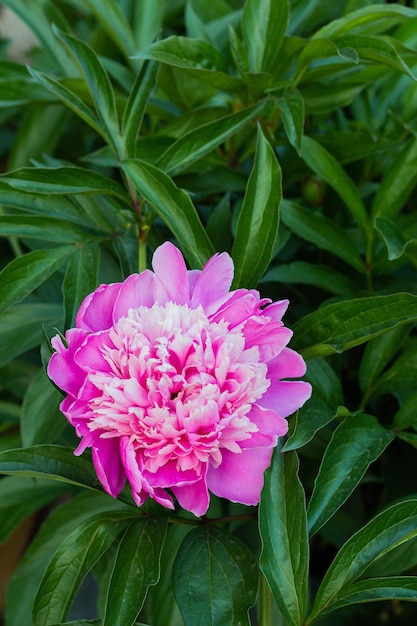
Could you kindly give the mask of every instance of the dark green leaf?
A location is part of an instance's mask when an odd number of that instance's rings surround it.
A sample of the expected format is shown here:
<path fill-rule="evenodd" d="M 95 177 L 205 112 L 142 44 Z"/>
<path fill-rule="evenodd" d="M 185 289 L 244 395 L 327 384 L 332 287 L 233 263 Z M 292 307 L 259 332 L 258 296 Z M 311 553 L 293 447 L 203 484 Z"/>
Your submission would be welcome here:
<path fill-rule="evenodd" d="M 351 213 L 358 225 L 365 230 L 367 229 L 368 221 L 366 210 L 359 192 L 356 186 L 333 156 L 317 142 L 310 137 L 304 136 L 302 142 L 302 156 L 307 164 L 318 176 L 329 184 L 341 198 Z"/>
<path fill-rule="evenodd" d="M 135 513 L 130 514 L 125 511 L 116 511 L 112 512 L 101 513 L 85 521 L 64 540 L 52 558 L 44 575 L 37 593 L 32 614 L 33 620 L 33 626 L 49 626 L 61 622 L 67 617 L 78 588 L 85 577 L 97 561 L 124 530 Z"/>
<path fill-rule="evenodd" d="M 67 423 L 66 419 L 59 410 L 58 406 L 63 396 L 56 390 L 47 377 L 44 370 L 40 369 L 29 386 L 24 398 L 22 407 L 21 428 L 22 443 L 24 447 L 40 444 L 53 443 L 63 430 Z"/>
<path fill-rule="evenodd" d="M 347 417 L 336 429 L 330 442 L 326 449 L 314 486 L 313 492 L 308 507 L 308 523 L 310 534 L 314 533 L 325 524 L 344 503 L 362 479 L 370 464 L 377 459 L 392 440 L 394 436 L 381 426 L 376 418 L 370 415 L 360 414 L 361 415 Z"/>
<path fill-rule="evenodd" d="M 65 329 L 74 325 L 76 314 L 83 299 L 97 287 L 98 283 L 98 274 L 100 262 L 100 247 L 96 244 L 88 244 L 80 248 L 78 254 L 72 256 L 67 264 L 67 268 L 63 283 L 63 288 L 65 315 Z"/>
<path fill-rule="evenodd" d="M 48 250 L 43 250 L 30 252 L 11 261 L 0 273 L 0 312 L 2 312 L 12 305 L 22 300 L 47 279 L 52 274 L 61 267 L 70 256 L 76 252 L 77 248 L 74 246 L 64 246 Z"/>
<path fill-rule="evenodd" d="M 57 243 L 82 243 L 88 240 L 101 238 L 99 234 L 93 232 L 89 233 L 86 229 L 76 225 L 74 223 L 51 217 L 35 217 L 24 215 L 0 215 L 0 236 L 10 237 L 33 238 L 40 239 Z"/>
<path fill-rule="evenodd" d="M 166 520 L 138 519 L 131 522 L 120 542 L 109 586 L 103 626 L 112 626 L 117 623 L 127 626 L 133 625 L 145 600 L 148 587 L 158 582 L 160 571 L 160 553 L 163 545 L 167 524 Z"/>
<path fill-rule="evenodd" d="M 192 163 L 198 160 L 203 156 L 207 154 L 241 129 L 248 125 L 261 111 L 265 102 L 261 103 L 251 107 L 198 127 L 183 135 L 166 150 L 157 163 L 159 167 L 171 175 L 175 175 Z"/>
<path fill-rule="evenodd" d="M 246 48 L 250 71 L 256 73 L 264 72 L 275 73 L 279 60 L 279 52 L 289 19 L 289 0 L 247 0 L 244 5 L 242 20 L 242 26 L 243 40 Z"/>
<path fill-rule="evenodd" d="M 394 418 L 393 427 L 396 430 L 401 430 L 409 427 L 417 423 L 417 392 L 413 392 L 407 399 L 396 414 Z"/>
<path fill-rule="evenodd" d="M 373 216 L 382 216 L 390 220 L 394 220 L 406 202 L 417 182 L 417 138 L 413 136 L 407 142 L 403 144 L 399 153 L 395 155 L 395 159 L 385 172 L 374 199 L 372 210 Z"/>
<path fill-rule="evenodd" d="M 159 169 L 143 161 L 135 160 L 129 160 L 122 163 L 122 167 L 147 202 L 152 206 L 155 211 L 166 223 L 180 244 L 190 265 L 195 268 L 201 268 L 208 259 L 214 254 L 214 250 L 202 225 L 195 208 L 186 192 L 178 188 L 174 183 L 171 178 Z"/>
<path fill-rule="evenodd" d="M 306 379 L 312 384 L 312 395 L 308 403 L 298 411 L 296 428 L 286 442 L 283 448 L 284 451 L 296 450 L 310 441 L 317 431 L 333 420 L 337 412 L 338 407 L 344 402 L 342 387 L 340 380 L 328 362 L 322 358 L 310 360 L 307 365 Z"/>
<path fill-rule="evenodd" d="M 193 530 L 187 535 L 178 552 L 173 571 L 173 582 L 174 592 L 183 617 L 185 626 L 223 626 L 227 624 L 238 624 L 249 626 L 248 610 L 255 603 L 257 586 L 257 569 L 255 557 L 241 540 L 230 534 L 211 525 L 207 524 Z"/>
<path fill-rule="evenodd" d="M 281 206 L 281 217 L 283 221 L 296 235 L 313 243 L 318 247 L 334 254 L 359 271 L 364 272 L 364 265 L 362 260 L 355 245 L 349 238 L 345 230 L 334 221 L 312 210 L 300 206 L 292 202 L 284 200 Z"/>
<path fill-rule="evenodd" d="M 413 384 L 416 378 L 417 370 L 417 342 L 415 338 L 411 336 L 408 340 L 403 351 L 400 355 L 393 363 L 389 369 L 387 369 L 374 385 L 371 391 L 379 395 L 391 393 L 399 394 L 404 390 L 408 396 L 414 389 Z"/>
<path fill-rule="evenodd" d="M 92 48 L 83 41 L 58 29 L 59 28 L 53 27 L 54 31 L 65 44 L 71 52 L 79 65 L 86 79 L 90 91 L 99 117 L 106 132 L 107 140 L 114 148 L 119 157 L 123 157 L 123 147 L 120 135 L 120 130 L 118 121 L 114 91 L 107 73 L 98 57 Z"/>
<path fill-rule="evenodd" d="M 58 481 L 77 485 L 93 489 L 101 490 L 92 462 L 84 457 L 76 457 L 71 448 L 55 445 L 39 445 L 28 448 L 4 451 L 0 453 L 0 474 L 18 475 L 43 478 L 47 478 Z"/>
<path fill-rule="evenodd" d="M 142 70 L 138 75 L 130 94 L 124 110 L 122 122 L 122 132 L 125 148 L 125 154 L 126 158 L 136 158 L 137 140 L 148 100 L 155 85 L 158 67 L 156 63 L 149 62 L 144 65 Z"/>
<path fill-rule="evenodd" d="M 312 623 L 323 613 L 333 609 L 332 607 L 345 592 L 375 560 L 417 535 L 417 499 L 412 499 L 392 505 L 374 518 L 347 541 L 337 554 L 326 574 L 319 589 L 311 612 L 306 623 Z"/>
<path fill-rule="evenodd" d="M 300 626 L 303 622 L 307 604 L 309 551 L 304 492 L 298 477 L 298 458 L 296 452 L 282 453 L 278 447 L 274 453 L 271 467 L 266 471 L 259 512 L 259 527 L 262 540 L 262 551 L 260 559 L 260 566 L 270 586 L 276 602 L 287 623 L 292 626 Z"/>
<path fill-rule="evenodd" d="M 304 128 L 304 101 L 299 91 L 295 89 L 287 92 L 283 97 L 275 99 L 275 103 L 281 111 L 283 124 L 289 141 L 296 150 L 301 157 L 302 145 L 302 140 Z"/>
<path fill-rule="evenodd" d="M 417 296 L 406 293 L 400 293 L 393 295 L 362 298 L 328 305 L 306 316 L 294 325 L 294 339 L 291 345 L 297 350 L 302 349 L 305 358 L 312 358 L 346 350 L 365 342 L 378 335 L 400 325 L 417 321 Z"/>
<path fill-rule="evenodd" d="M 279 265 L 268 270 L 261 280 L 261 283 L 273 282 L 295 284 L 306 284 L 317 287 L 334 294 L 342 296 L 350 296 L 354 294 L 354 286 L 350 280 L 343 274 L 332 268 L 327 266 L 309 263 L 301 261 L 296 261 L 288 265 Z"/>
<path fill-rule="evenodd" d="M 37 193 L 52 194 L 106 194 L 115 196 L 129 205 L 129 198 L 122 186 L 115 181 L 92 170 L 73 166 L 64 166 L 60 167 L 51 167 L 23 168 L 1 175 L 1 181 L 6 182 L 13 187 L 20 190 Z"/>
<path fill-rule="evenodd" d="M 137 43 L 134 38 L 131 25 L 119 4 L 111 0 L 86 0 L 86 5 L 93 11 L 98 21 L 104 28 L 110 37 L 127 57 L 131 56 L 137 49 Z"/>
<path fill-rule="evenodd" d="M 244 198 L 237 224 L 235 240 L 232 250 L 232 255 L 235 265 L 234 287 L 255 287 L 270 262 L 274 248 L 278 230 L 279 216 L 279 210 L 282 196 L 281 181 L 282 177 L 281 170 L 273 149 L 264 136 L 260 127 L 258 127 L 258 138 L 254 165 L 248 181 Z"/>

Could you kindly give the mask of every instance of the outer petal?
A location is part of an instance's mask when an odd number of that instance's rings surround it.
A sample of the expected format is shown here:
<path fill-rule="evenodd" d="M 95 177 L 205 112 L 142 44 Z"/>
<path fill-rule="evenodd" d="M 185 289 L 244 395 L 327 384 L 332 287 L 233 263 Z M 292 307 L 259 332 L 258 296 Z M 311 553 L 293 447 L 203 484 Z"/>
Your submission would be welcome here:
<path fill-rule="evenodd" d="M 258 427 L 258 432 L 251 435 L 251 438 L 240 442 L 239 445 L 244 449 L 259 447 L 260 444 L 263 447 L 275 447 L 277 440 L 277 438 L 286 434 L 288 430 L 288 424 L 286 420 L 274 410 L 266 409 L 254 403 L 248 416 L 252 422 Z M 266 442 L 271 442 L 262 445 L 262 440 L 259 435 L 264 437 Z"/>
<path fill-rule="evenodd" d="M 86 371 L 91 371 L 110 372 L 111 370 L 110 366 L 104 358 L 101 348 L 104 346 L 109 346 L 114 349 L 114 345 L 109 336 L 109 330 L 95 333 L 87 336 L 83 343 L 78 349 L 74 355 L 74 362 L 80 366 Z"/>
<path fill-rule="evenodd" d="M 280 381 L 278 382 L 273 382 L 263 396 L 258 400 L 258 404 L 265 408 L 275 410 L 281 417 L 286 417 L 290 415 L 300 408 L 311 396 L 312 389 L 309 383 L 301 381 Z"/>
<path fill-rule="evenodd" d="M 287 378 L 297 378 L 304 375 L 306 371 L 306 365 L 304 359 L 296 352 L 289 348 L 284 348 L 280 354 L 272 360 L 268 362 L 268 376 L 272 381 Z"/>
<path fill-rule="evenodd" d="M 263 314 L 269 317 L 274 321 L 281 321 L 281 320 L 287 309 L 289 304 L 289 300 L 281 300 L 268 305 L 264 310 L 263 308 Z"/>
<path fill-rule="evenodd" d="M 84 340 L 87 334 L 85 330 L 77 329 L 72 329 L 67 331 L 66 338 L 68 342 L 68 348 L 65 348 L 59 335 L 57 335 L 51 340 L 52 345 L 56 351 L 52 356 L 47 367 L 47 372 L 50 379 L 61 389 L 67 393 L 76 396 L 84 381 L 86 375 L 85 371 L 74 362 L 74 353 L 80 346 Z"/>
<path fill-rule="evenodd" d="M 153 256 L 152 265 L 156 275 L 159 280 L 155 282 L 155 300 L 160 304 L 164 304 L 170 300 L 178 304 L 188 304 L 190 297 L 189 292 L 187 270 L 184 259 L 180 251 L 170 242 L 167 242 L 158 247 Z"/>
<path fill-rule="evenodd" d="M 173 487 L 172 490 L 178 501 L 181 507 L 191 512 L 197 516 L 201 516 L 205 514 L 209 505 L 209 495 L 205 478 L 205 477 L 190 486 Z"/>
<path fill-rule="evenodd" d="M 118 293 L 113 307 L 112 324 L 116 323 L 121 317 L 126 317 L 128 313 L 129 309 L 136 308 L 140 306 L 151 307 L 155 301 L 154 291 L 155 293 L 155 278 L 153 273 L 149 270 L 145 270 L 140 274 L 132 274 L 123 283 Z"/>
<path fill-rule="evenodd" d="M 290 340 L 293 334 L 291 330 L 283 326 L 281 322 L 273 322 L 262 324 L 252 318 L 244 327 L 243 332 L 245 339 L 245 347 L 248 348 L 255 346 L 259 347 L 261 360 L 267 362 L 274 358 L 280 353 Z"/>
<path fill-rule="evenodd" d="M 95 441 L 92 446 L 92 457 L 97 475 L 106 492 L 113 497 L 117 497 L 124 485 L 126 477 L 120 457 L 119 450 L 119 439 L 101 439 L 96 437 Z"/>
<path fill-rule="evenodd" d="M 113 324 L 112 317 L 114 302 L 123 283 L 114 283 L 108 285 L 104 284 L 100 285 L 94 292 L 90 294 L 83 300 L 76 317 L 76 326 L 92 332 L 110 328 Z"/>
<path fill-rule="evenodd" d="M 193 289 L 191 299 L 191 306 L 196 307 L 200 304 L 205 309 L 208 305 L 225 296 L 229 291 L 233 279 L 234 271 L 234 266 L 231 258 L 227 252 L 214 256 L 206 263 L 202 271 L 198 276 Z"/>
<path fill-rule="evenodd" d="M 219 467 L 215 468 L 211 466 L 208 471 L 207 478 L 207 484 L 210 490 L 216 495 L 232 501 L 248 505 L 255 505 L 259 502 L 264 480 L 264 472 L 270 464 L 273 448 L 257 448 L 255 449 L 245 449 L 239 454 L 234 453 L 227 451 L 222 452 L 223 460 Z"/>
<path fill-rule="evenodd" d="M 219 322 L 223 320 L 228 322 L 230 328 L 234 328 L 245 321 L 256 312 L 257 307 L 259 300 L 259 294 L 254 291 L 249 291 L 245 289 L 241 289 L 229 294 L 229 296 L 222 301 L 214 303 L 207 308 L 206 313 L 212 322 Z"/>

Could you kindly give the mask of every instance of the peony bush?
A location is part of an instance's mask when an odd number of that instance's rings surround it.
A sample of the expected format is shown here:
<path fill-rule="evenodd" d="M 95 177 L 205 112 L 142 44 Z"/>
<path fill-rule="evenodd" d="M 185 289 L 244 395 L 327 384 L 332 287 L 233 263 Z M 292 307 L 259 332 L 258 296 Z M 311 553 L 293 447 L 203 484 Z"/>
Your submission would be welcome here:
<path fill-rule="evenodd" d="M 417 2 L 261 0 L 5 0 L 0 21 L 0 213 L 0 622 L 7 626 L 287 626 L 408 625 L 416 622 L 417 579 L 416 394 L 416 130 Z M 22 22 L 32 34 L 21 45 Z"/>

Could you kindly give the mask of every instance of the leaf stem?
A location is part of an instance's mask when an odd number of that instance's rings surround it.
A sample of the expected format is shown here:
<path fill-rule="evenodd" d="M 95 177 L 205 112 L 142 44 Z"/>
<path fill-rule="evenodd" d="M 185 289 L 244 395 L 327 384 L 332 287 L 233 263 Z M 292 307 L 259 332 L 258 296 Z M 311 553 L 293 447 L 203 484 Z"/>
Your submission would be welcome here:
<path fill-rule="evenodd" d="M 140 273 L 146 269 L 147 269 L 147 265 L 146 240 L 145 238 L 140 238 L 138 244 L 138 257 L 139 273 Z"/>
<path fill-rule="evenodd" d="M 259 610 L 260 608 L 259 617 L 259 626 L 272 626 L 272 594 L 269 586 L 265 577 L 261 571 L 260 576 L 260 595 Z"/>

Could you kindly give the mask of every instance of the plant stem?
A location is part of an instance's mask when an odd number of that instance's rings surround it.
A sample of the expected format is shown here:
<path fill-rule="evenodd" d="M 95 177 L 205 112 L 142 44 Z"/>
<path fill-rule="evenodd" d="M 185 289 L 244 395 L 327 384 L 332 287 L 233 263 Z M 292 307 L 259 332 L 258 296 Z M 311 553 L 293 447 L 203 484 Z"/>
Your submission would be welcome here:
<path fill-rule="evenodd" d="M 269 586 L 263 573 L 261 571 L 260 576 L 260 607 L 259 622 L 259 626 L 272 626 L 272 594 Z"/>
<path fill-rule="evenodd" d="M 139 239 L 138 246 L 138 257 L 139 273 L 147 269 L 147 263 L 146 244 L 146 240 L 144 237 L 143 239 Z"/>

